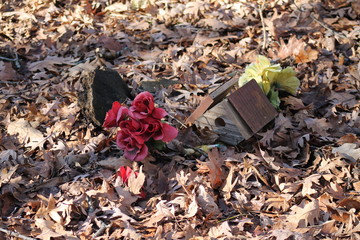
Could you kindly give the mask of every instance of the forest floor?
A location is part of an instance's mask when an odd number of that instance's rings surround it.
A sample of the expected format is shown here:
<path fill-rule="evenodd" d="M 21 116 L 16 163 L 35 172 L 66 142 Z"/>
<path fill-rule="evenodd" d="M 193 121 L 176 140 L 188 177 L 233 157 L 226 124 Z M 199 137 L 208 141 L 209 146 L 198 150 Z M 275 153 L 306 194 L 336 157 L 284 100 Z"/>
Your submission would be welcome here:
<path fill-rule="evenodd" d="M 206 0 L 156 0 L 107 1 L 15 0 L 0 2 L 0 216 L 0 239 L 268 239 L 274 240 L 297 239 L 360 239 L 360 118 L 359 114 L 360 102 L 360 5 L 359 1 L 333 0 L 264 1 Z M 169 114 L 168 121 L 179 130 L 179 136 L 163 151 L 155 151 L 142 162 L 132 162 L 123 157 L 114 140 L 114 131 L 95 126 L 82 113 L 77 103 L 82 87 L 80 80 L 82 73 L 101 65 L 117 70 L 131 88 L 133 97 L 147 89 L 143 82 L 172 80 L 166 88 L 158 85 L 153 92 L 157 106 L 164 108 Z M 217 142 L 217 135 L 204 129 L 184 128 L 182 124 L 204 97 L 221 84 L 241 75 L 259 53 L 284 67 L 293 66 L 301 83 L 297 94 L 282 96 L 278 116 L 254 136 L 235 147 Z M 122 166 L 127 166 L 140 173 L 128 184 L 123 183 L 115 172 Z M 138 195 L 140 188 L 145 192 L 145 198 Z M 215 143 L 218 148 L 208 151 Z"/>

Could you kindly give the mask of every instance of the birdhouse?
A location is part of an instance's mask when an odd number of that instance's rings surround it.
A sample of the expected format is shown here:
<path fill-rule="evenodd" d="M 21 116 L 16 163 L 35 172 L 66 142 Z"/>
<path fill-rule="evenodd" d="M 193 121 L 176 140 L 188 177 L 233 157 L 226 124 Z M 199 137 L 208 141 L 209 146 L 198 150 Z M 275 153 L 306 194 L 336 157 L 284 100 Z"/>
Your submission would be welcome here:
<path fill-rule="evenodd" d="M 219 135 L 219 140 L 232 145 L 236 145 L 252 136 L 264 127 L 264 126 L 277 116 L 277 112 L 265 95 L 255 80 L 250 81 L 237 90 L 233 91 L 233 86 L 237 83 L 237 79 L 232 79 L 219 87 L 203 99 L 201 103 L 189 117 L 184 124 L 195 124 L 201 128 L 207 128 L 213 131 Z"/>

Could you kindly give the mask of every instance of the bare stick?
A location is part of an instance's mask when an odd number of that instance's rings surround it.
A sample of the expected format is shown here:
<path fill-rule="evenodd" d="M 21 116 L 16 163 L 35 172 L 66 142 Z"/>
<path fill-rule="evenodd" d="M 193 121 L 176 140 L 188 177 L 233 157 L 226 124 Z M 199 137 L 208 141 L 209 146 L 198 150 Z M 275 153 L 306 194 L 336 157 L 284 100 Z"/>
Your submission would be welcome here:
<path fill-rule="evenodd" d="M 36 238 L 28 237 L 23 235 L 16 232 L 1 228 L 0 227 L 0 231 L 5 233 L 9 235 L 10 237 L 14 237 L 19 238 L 26 240 L 37 240 Z"/>
<path fill-rule="evenodd" d="M 95 233 L 94 234 L 92 238 L 93 239 L 94 239 L 104 233 L 105 230 L 111 226 L 111 224 L 107 225 L 103 222 L 101 220 L 101 225 L 97 232 Z"/>
<path fill-rule="evenodd" d="M 267 0 L 263 0 L 263 2 L 260 8 L 258 8 L 258 10 L 260 17 L 262 25 L 263 35 L 263 47 L 262 45 L 263 50 L 266 49 L 267 43 L 267 35 L 265 27 L 265 24 L 263 16 L 263 12 L 265 5 L 265 1 Z"/>
<path fill-rule="evenodd" d="M 328 30 L 329 31 L 330 31 L 336 36 L 340 38 L 347 38 L 347 36 L 345 34 L 341 33 L 338 32 L 333 29 L 326 24 L 321 21 L 312 14 L 314 13 L 311 13 L 310 16 L 312 19 L 324 28 Z M 294 6 L 301 12 L 304 13 L 305 11 L 294 2 L 296 1 L 293 1 Z"/>
<path fill-rule="evenodd" d="M 14 59 L 9 58 L 5 57 L 1 57 L 0 55 L 0 60 L 9 61 L 13 61 L 14 62 L 18 60 L 16 58 Z"/>

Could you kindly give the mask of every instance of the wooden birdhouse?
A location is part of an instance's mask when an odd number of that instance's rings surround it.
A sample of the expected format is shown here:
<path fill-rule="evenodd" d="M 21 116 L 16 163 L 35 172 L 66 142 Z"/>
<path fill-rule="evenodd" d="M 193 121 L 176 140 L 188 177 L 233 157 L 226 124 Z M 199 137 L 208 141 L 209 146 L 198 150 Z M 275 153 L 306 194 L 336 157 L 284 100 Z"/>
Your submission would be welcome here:
<path fill-rule="evenodd" d="M 232 79 L 219 87 L 203 99 L 203 100 L 195 111 L 190 115 L 185 124 L 195 124 L 201 128 L 208 128 L 219 135 L 219 140 L 232 145 L 236 145 L 245 139 L 249 138 L 264 127 L 268 123 L 278 115 L 276 110 L 269 101 L 255 80 L 252 80 L 240 88 L 231 92 L 233 90 L 233 86 L 237 83 L 237 79 Z"/>

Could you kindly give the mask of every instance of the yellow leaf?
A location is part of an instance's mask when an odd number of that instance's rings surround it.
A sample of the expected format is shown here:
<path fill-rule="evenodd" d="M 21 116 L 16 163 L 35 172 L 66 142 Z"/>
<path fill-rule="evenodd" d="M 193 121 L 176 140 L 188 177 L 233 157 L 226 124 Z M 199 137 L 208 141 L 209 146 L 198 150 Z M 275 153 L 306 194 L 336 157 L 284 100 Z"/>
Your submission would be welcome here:
<path fill-rule="evenodd" d="M 273 83 L 271 85 L 276 84 L 276 87 L 281 89 L 294 95 L 295 95 L 300 83 L 299 79 L 296 76 L 296 72 L 291 67 L 287 67 L 280 72 L 269 72 L 268 75 L 269 82 Z"/>
<path fill-rule="evenodd" d="M 239 81 L 239 87 L 243 86 L 244 84 L 253 79 L 255 79 L 260 86 L 263 90 L 266 95 L 270 90 L 272 83 L 267 76 L 268 76 L 269 73 L 277 73 L 282 71 L 281 67 L 279 64 L 271 65 L 270 60 L 264 56 L 260 55 L 258 55 L 255 62 L 246 67 L 245 72 L 240 78 Z"/>

